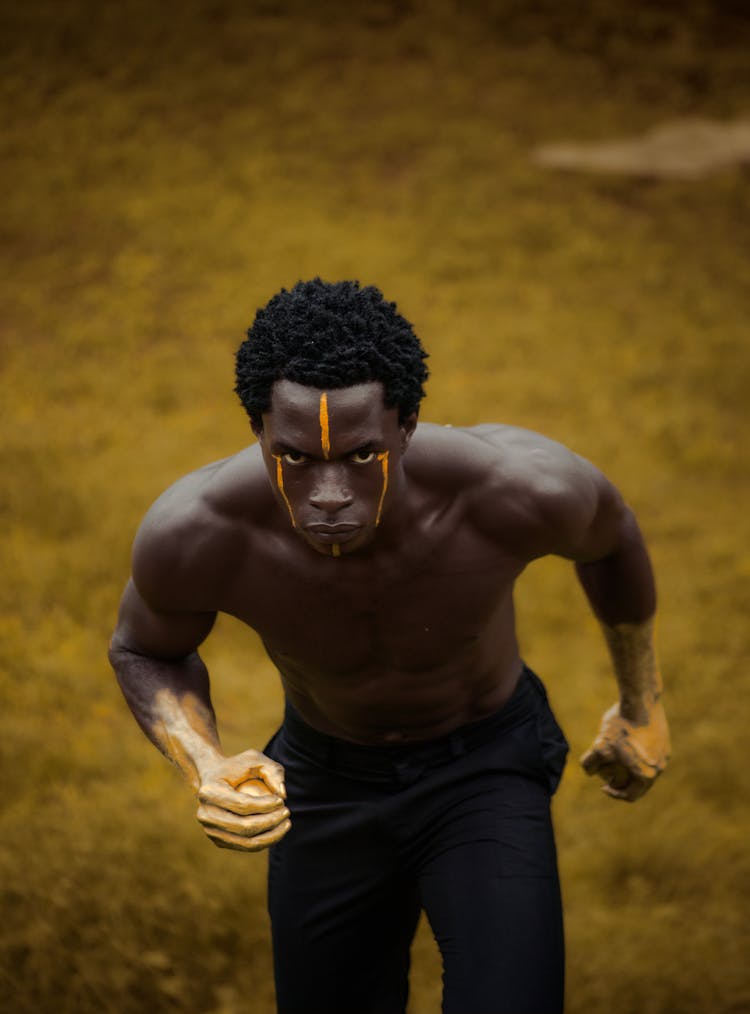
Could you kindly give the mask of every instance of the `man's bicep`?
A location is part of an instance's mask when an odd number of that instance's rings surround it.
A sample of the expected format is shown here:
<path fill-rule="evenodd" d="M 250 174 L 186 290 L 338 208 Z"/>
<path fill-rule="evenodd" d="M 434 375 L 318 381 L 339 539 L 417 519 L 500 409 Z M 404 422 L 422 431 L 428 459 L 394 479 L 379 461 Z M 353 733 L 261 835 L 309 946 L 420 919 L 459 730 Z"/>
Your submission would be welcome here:
<path fill-rule="evenodd" d="M 578 510 L 574 492 L 570 506 L 571 523 L 562 526 L 564 537 L 558 554 L 578 563 L 584 564 L 605 558 L 617 550 L 632 516 L 619 491 L 601 472 L 589 465 L 588 485 L 589 489 Z"/>
<path fill-rule="evenodd" d="M 547 467 L 539 470 L 532 485 L 536 509 L 529 514 L 536 519 L 538 541 L 534 556 L 555 555 L 579 563 L 589 563 L 606 557 L 617 550 L 629 511 L 619 491 L 595 465 L 572 452 L 560 447 L 560 453 L 549 456 Z"/>
<path fill-rule="evenodd" d="M 127 584 L 121 601 L 117 627 L 111 646 L 154 658 L 171 659 L 183 658 L 196 650 L 210 632 L 215 622 L 216 612 L 161 611 L 153 609 L 141 595 L 132 579 Z"/>

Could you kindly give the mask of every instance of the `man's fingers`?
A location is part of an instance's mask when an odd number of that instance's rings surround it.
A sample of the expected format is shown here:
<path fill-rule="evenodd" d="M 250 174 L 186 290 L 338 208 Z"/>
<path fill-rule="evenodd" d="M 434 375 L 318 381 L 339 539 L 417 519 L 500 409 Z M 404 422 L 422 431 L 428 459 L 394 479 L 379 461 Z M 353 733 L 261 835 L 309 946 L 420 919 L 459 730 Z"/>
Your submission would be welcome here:
<path fill-rule="evenodd" d="M 238 791 L 225 782 L 211 782 L 201 786 L 198 795 L 200 802 L 209 805 L 241 815 L 269 812 L 283 806 L 283 799 L 279 796 L 271 793 L 263 794 L 251 794 Z"/>
<path fill-rule="evenodd" d="M 274 844 L 282 838 L 291 827 L 291 821 L 287 818 L 275 828 L 249 838 L 214 827 L 208 827 L 204 828 L 207 835 L 218 847 L 247 852 L 253 852 L 260 851 Z"/>
<path fill-rule="evenodd" d="M 610 781 L 602 787 L 603 791 L 612 798 L 630 802 L 634 802 L 645 794 L 651 786 L 652 781 L 636 775 L 629 774 L 627 780 L 619 779 Z"/>
<path fill-rule="evenodd" d="M 652 780 L 636 773 L 616 757 L 616 751 L 607 744 L 595 746 L 581 758 L 581 764 L 587 774 L 600 776 L 604 783 L 602 790 L 612 798 L 631 802 L 641 797 L 649 788 Z"/>
<path fill-rule="evenodd" d="M 627 789 L 617 789 L 608 784 L 604 784 L 601 791 L 611 798 L 630 802 L 634 801 Z"/>
<path fill-rule="evenodd" d="M 258 771 L 261 778 L 269 787 L 271 791 L 275 793 L 282 799 L 286 799 L 286 792 L 284 780 L 284 770 L 282 766 L 273 762 L 267 762 L 259 767 Z"/>
<path fill-rule="evenodd" d="M 235 835 L 246 837 L 251 837 L 269 830 L 277 826 L 289 817 L 289 811 L 285 808 L 279 808 L 269 813 L 258 813 L 242 816 L 211 805 L 201 804 L 197 811 L 197 819 L 203 825 L 204 829 L 213 828 L 229 832 Z"/>
<path fill-rule="evenodd" d="M 279 840 L 290 827 L 289 812 L 285 805 L 284 768 L 256 750 L 249 750 L 225 760 L 218 764 L 198 790 L 199 803 L 197 817 L 207 835 L 219 847 L 247 851 L 255 851 L 265 848 Z"/>
<path fill-rule="evenodd" d="M 601 774 L 602 770 L 605 766 L 610 765 L 614 762 L 615 758 L 614 750 L 610 744 L 596 744 L 581 757 L 580 762 L 585 772 L 590 775 Z"/>
<path fill-rule="evenodd" d="M 628 758 L 619 756 L 613 745 L 605 743 L 600 745 L 596 744 L 581 758 L 581 764 L 588 775 L 597 775 L 605 783 L 601 789 L 612 798 L 632 802 L 638 799 L 648 791 L 654 779 L 637 771 Z"/>
<path fill-rule="evenodd" d="M 584 754 L 580 759 L 581 766 L 588 775 L 593 775 L 598 772 L 603 762 L 602 758 L 597 751 L 591 749 Z"/>

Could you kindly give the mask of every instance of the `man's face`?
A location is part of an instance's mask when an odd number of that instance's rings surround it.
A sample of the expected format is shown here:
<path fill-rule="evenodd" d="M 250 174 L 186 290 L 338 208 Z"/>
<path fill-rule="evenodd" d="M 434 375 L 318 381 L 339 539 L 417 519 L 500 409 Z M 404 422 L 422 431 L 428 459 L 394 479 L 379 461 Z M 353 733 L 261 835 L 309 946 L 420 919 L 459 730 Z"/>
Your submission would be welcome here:
<path fill-rule="evenodd" d="M 374 381 L 340 389 L 323 390 L 282 379 L 273 385 L 270 411 L 263 414 L 263 429 L 257 432 L 267 469 L 281 504 L 292 525 L 311 547 L 323 555 L 335 556 L 356 551 L 371 542 L 398 494 L 401 478 L 401 458 L 416 424 L 416 415 L 400 425 L 396 408 L 384 408 L 382 384 Z"/>

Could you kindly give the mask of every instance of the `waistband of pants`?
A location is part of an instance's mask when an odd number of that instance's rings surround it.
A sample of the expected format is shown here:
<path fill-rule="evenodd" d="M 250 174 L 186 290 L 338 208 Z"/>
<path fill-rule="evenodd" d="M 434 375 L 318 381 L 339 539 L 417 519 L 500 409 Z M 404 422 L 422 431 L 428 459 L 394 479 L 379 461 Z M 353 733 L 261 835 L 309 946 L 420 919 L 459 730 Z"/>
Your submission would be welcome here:
<path fill-rule="evenodd" d="M 341 739 L 319 731 L 308 725 L 290 703 L 286 704 L 283 729 L 289 743 L 323 766 L 365 778 L 391 778 L 401 770 L 412 769 L 416 763 L 421 768 L 431 768 L 455 759 L 490 742 L 528 719 L 535 711 L 541 696 L 546 702 L 546 692 L 539 678 L 525 664 L 512 695 L 497 711 L 481 719 L 466 724 L 436 738 L 395 745 L 367 745 Z"/>

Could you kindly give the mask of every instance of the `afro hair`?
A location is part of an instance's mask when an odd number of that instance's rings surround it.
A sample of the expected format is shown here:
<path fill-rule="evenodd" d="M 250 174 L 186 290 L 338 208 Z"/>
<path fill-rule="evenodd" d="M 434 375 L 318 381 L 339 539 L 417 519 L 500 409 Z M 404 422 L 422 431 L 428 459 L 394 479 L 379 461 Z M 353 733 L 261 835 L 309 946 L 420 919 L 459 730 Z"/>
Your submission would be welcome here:
<path fill-rule="evenodd" d="M 258 311 L 236 356 L 236 391 L 253 424 L 260 426 L 262 413 L 270 410 L 272 385 L 281 378 L 321 389 L 335 389 L 378 380 L 383 386 L 385 407 L 398 407 L 400 422 L 418 410 L 428 372 L 424 362 L 427 356 L 410 323 L 397 312 L 396 304 L 385 300 L 381 292 L 374 286 L 361 287 L 358 281 L 325 282 L 317 278 L 310 281 L 300 281 L 289 291 L 283 289 Z"/>

